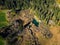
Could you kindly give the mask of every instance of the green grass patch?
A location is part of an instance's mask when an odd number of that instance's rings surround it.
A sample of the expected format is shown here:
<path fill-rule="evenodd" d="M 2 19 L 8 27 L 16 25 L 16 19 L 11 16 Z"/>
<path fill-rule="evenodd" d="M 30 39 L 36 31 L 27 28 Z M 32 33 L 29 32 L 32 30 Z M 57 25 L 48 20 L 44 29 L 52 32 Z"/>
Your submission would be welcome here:
<path fill-rule="evenodd" d="M 5 45 L 5 41 L 0 35 L 0 45 Z"/>
<path fill-rule="evenodd" d="M 6 26 L 7 26 L 8 22 L 7 21 L 6 14 L 5 13 L 0 11 L 0 28 Z"/>
<path fill-rule="evenodd" d="M 0 22 L 8 21 L 6 19 L 6 14 L 2 12 L 0 12 Z"/>
<path fill-rule="evenodd" d="M 8 25 L 8 22 L 1 22 L 0 24 L 0 28 L 4 27 Z"/>

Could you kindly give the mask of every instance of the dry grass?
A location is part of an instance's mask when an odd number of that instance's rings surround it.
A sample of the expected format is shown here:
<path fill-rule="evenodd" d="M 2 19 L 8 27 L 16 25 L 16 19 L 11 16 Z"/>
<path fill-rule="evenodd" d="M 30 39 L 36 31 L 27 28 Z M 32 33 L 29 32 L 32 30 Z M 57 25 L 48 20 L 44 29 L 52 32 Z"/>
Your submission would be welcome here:
<path fill-rule="evenodd" d="M 60 4 L 60 0 L 56 0 L 56 2 Z"/>
<path fill-rule="evenodd" d="M 60 26 L 54 26 L 50 27 L 50 29 L 53 34 L 53 36 L 50 41 L 49 40 L 50 45 L 60 45 Z M 48 44 L 47 43 L 47 45 L 48 45 Z"/>
<path fill-rule="evenodd" d="M 37 32 L 36 35 L 38 38 L 41 44 L 42 45 L 60 45 L 60 26 L 52 26 L 51 25 L 50 30 L 53 34 L 53 37 L 49 39 L 46 39 L 41 33 Z"/>

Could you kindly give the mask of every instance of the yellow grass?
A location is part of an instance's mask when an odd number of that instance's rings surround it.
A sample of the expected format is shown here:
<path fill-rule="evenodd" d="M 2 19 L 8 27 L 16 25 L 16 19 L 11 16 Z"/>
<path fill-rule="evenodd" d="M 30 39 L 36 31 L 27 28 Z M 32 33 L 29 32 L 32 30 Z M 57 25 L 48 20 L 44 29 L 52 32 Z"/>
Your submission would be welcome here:
<path fill-rule="evenodd" d="M 41 33 L 37 32 L 36 35 L 38 38 L 41 44 L 42 45 L 60 45 L 60 26 L 51 26 L 50 29 L 51 33 L 52 31 L 53 37 L 49 39 L 47 39 L 43 36 L 42 35 Z"/>
<path fill-rule="evenodd" d="M 56 0 L 56 2 L 60 4 L 60 0 Z"/>
<path fill-rule="evenodd" d="M 60 45 L 60 26 L 53 26 L 49 28 L 51 29 L 49 30 L 53 33 L 53 37 L 50 39 L 46 39 L 44 38 L 40 40 L 42 40 L 42 44 L 45 45 Z M 43 39 L 44 39 L 44 40 L 43 41 Z"/>

